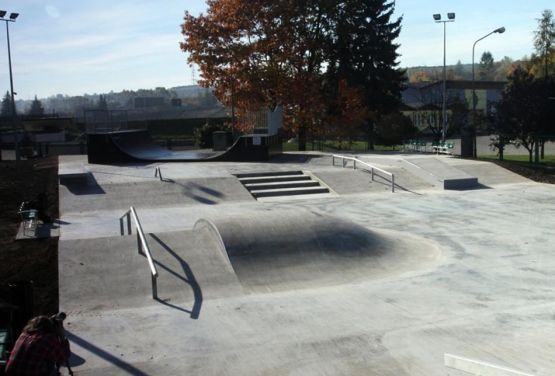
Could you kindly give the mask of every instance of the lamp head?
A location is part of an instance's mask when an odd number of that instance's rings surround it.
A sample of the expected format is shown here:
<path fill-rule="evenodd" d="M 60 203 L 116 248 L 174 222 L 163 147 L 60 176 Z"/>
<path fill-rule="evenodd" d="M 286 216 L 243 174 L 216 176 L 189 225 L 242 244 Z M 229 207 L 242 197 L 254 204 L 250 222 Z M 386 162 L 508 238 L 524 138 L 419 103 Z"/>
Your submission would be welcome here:
<path fill-rule="evenodd" d="M 441 15 L 439 14 L 434 14 L 433 17 L 435 21 L 440 21 L 441 19 Z"/>
<path fill-rule="evenodd" d="M 3 18 L 6 14 L 7 12 L 3 10 L 0 10 L 0 18 Z"/>
<path fill-rule="evenodd" d="M 449 20 L 454 20 L 455 18 L 455 13 L 452 12 L 447 14 Z"/>
<path fill-rule="evenodd" d="M 500 33 L 500 34 L 505 32 L 506 28 L 505 30 L 505 27 L 501 27 L 493 31 L 496 33 Z"/>
<path fill-rule="evenodd" d="M 19 13 L 12 13 L 11 12 L 10 17 L 11 20 L 15 20 L 19 15 Z"/>

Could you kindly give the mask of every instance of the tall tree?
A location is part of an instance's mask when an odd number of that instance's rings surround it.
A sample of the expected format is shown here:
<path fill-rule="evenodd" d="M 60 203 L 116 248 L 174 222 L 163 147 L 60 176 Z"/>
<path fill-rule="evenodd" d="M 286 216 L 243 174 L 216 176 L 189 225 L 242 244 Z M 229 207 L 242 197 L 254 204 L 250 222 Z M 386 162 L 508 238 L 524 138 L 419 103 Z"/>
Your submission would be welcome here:
<path fill-rule="evenodd" d="M 400 103 L 402 86 L 406 80 L 405 71 L 397 68 L 399 55 L 397 51 L 399 45 L 393 42 L 400 34 L 402 17 L 392 20 L 395 3 L 384 0 L 371 0 L 359 1 L 352 0 L 336 2 L 332 16 L 337 31 L 333 41 L 331 58 L 328 68 L 328 72 L 337 79 L 346 79 L 349 85 L 363 90 L 367 106 L 370 113 L 378 116 L 396 111 Z M 373 133 L 373 119 L 370 118 L 368 130 L 369 138 Z"/>
<path fill-rule="evenodd" d="M 32 102 L 28 113 L 30 116 L 34 116 L 39 117 L 44 115 L 44 109 L 42 104 L 40 100 L 38 100 L 36 94 Z"/>
<path fill-rule="evenodd" d="M 100 95 L 97 104 L 97 109 L 104 110 L 108 110 L 108 106 L 107 101 L 104 95 Z"/>
<path fill-rule="evenodd" d="M 348 1 L 328 0 L 306 0 L 302 2 L 291 0 L 257 0 L 209 0 L 207 13 L 196 17 L 186 13 L 182 30 L 185 39 L 180 48 L 189 53 L 189 62 L 198 65 L 201 73 L 200 85 L 214 88 L 215 94 L 222 103 L 246 110 L 250 108 L 273 107 L 278 104 L 283 105 L 285 122 L 298 136 L 300 150 L 304 149 L 308 132 L 313 132 L 327 123 L 340 94 L 339 81 L 344 80 L 348 86 L 361 91 L 366 105 L 372 111 L 386 111 L 398 105 L 403 74 L 395 70 L 396 46 L 389 46 L 398 35 L 399 23 L 389 23 L 394 5 L 383 0 Z"/>
<path fill-rule="evenodd" d="M 534 42 L 534 46 L 538 55 L 542 57 L 544 62 L 544 77 L 548 77 L 548 65 L 550 53 L 552 52 L 555 44 L 555 24 L 552 10 L 547 9 L 542 12 L 541 18 L 537 19 L 538 23 L 538 28 L 535 32 Z"/>
<path fill-rule="evenodd" d="M 11 117 L 13 113 L 13 106 L 11 96 L 9 92 L 7 91 L 2 100 L 0 115 L 2 117 Z"/>
<path fill-rule="evenodd" d="M 494 74 L 494 59 L 490 51 L 485 51 L 482 55 L 480 60 L 479 67 L 479 79 L 483 81 L 492 79 Z"/>
<path fill-rule="evenodd" d="M 512 140 L 526 148 L 529 154 L 529 160 L 539 162 L 539 148 L 541 141 L 539 136 L 543 134 L 549 134 L 554 131 L 555 117 L 555 109 L 549 98 L 550 93 L 555 91 L 555 79 L 535 79 L 533 75 L 521 67 L 517 67 L 509 77 L 509 82 L 504 91 L 501 100 L 497 103 L 496 120 L 496 127 L 495 131 L 507 141 Z M 535 150 L 535 159 L 532 158 Z"/>

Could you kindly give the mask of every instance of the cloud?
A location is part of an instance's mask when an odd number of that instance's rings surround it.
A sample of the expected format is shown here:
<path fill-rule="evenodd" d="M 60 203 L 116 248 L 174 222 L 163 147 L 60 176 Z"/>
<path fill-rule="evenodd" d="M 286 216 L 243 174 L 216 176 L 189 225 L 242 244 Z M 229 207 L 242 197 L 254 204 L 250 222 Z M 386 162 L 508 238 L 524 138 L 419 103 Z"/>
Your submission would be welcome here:
<path fill-rule="evenodd" d="M 57 7 L 49 4 L 45 6 L 45 10 L 48 15 L 49 16 L 53 18 L 58 18 L 60 17 L 60 13 Z"/>

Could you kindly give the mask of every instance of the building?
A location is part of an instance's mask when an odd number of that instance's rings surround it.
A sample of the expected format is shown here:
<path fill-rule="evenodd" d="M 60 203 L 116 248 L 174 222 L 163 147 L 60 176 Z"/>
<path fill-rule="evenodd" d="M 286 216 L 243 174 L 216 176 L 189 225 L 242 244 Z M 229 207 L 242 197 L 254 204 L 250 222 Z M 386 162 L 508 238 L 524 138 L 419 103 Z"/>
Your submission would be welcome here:
<path fill-rule="evenodd" d="M 442 122 L 443 81 L 438 81 L 431 83 L 424 83 L 410 84 L 402 93 L 403 106 L 401 112 L 412 119 L 414 125 L 422 132 L 429 132 L 431 128 L 440 129 Z M 447 117 L 449 122 L 454 113 L 457 109 L 465 108 L 467 111 L 472 110 L 472 92 L 474 88 L 476 98 L 476 111 L 486 115 L 492 112 L 494 104 L 498 102 L 501 97 L 502 92 L 507 82 L 503 81 L 496 81 L 446 80 L 447 108 Z"/>

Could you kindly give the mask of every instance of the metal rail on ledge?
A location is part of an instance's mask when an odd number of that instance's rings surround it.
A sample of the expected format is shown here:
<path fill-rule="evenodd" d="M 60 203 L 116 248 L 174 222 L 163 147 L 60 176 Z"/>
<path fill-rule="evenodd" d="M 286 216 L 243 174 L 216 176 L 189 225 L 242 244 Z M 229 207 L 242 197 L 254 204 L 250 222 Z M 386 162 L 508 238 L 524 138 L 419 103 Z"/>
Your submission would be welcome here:
<path fill-rule="evenodd" d="M 360 160 L 354 157 L 343 156 L 334 154 L 332 157 L 332 165 L 335 166 L 335 159 L 341 159 L 342 163 L 342 167 L 346 167 L 346 161 L 353 161 L 353 169 L 357 169 L 357 163 L 369 167 L 370 169 L 372 181 L 374 181 L 375 170 L 389 177 L 391 182 L 391 189 L 392 193 L 395 192 L 395 181 L 394 174 L 374 166 L 366 162 Z"/>
<path fill-rule="evenodd" d="M 120 229 L 121 235 L 124 235 L 124 218 L 128 219 L 127 220 L 127 225 L 128 235 L 132 234 L 131 217 L 133 218 L 137 232 L 137 239 L 138 253 L 142 255 L 146 256 L 150 269 L 151 273 L 152 289 L 152 295 L 153 299 L 157 299 L 158 296 L 157 291 L 157 281 L 158 273 L 151 254 L 148 244 L 138 217 L 135 209 L 132 205 L 129 210 L 120 218 Z"/>

